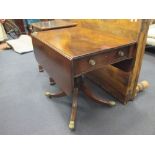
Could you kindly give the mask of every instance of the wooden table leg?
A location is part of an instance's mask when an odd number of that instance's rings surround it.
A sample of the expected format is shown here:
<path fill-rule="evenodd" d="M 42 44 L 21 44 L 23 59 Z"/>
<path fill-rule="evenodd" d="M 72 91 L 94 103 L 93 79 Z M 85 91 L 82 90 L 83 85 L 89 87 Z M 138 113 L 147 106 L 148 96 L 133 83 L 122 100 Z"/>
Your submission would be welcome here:
<path fill-rule="evenodd" d="M 67 95 L 62 91 L 61 91 L 57 93 L 55 93 L 45 92 L 45 96 L 50 97 L 48 98 L 57 97 L 62 97 Z"/>
<path fill-rule="evenodd" d="M 54 80 L 52 80 L 54 79 L 50 77 L 49 79 L 50 83 L 50 85 L 55 85 L 56 84 Z"/>
<path fill-rule="evenodd" d="M 91 88 L 89 88 L 84 84 L 82 84 L 81 87 L 82 91 L 90 98 L 96 102 L 96 103 L 103 104 L 111 106 L 115 106 L 116 104 L 116 102 L 107 100 L 108 99 L 105 99 L 95 95 L 90 89 Z"/>
<path fill-rule="evenodd" d="M 73 93 L 73 97 L 72 106 L 70 119 L 69 126 L 70 129 L 73 130 L 75 129 L 75 123 L 77 112 L 77 108 L 78 100 L 77 102 L 78 94 L 78 88 L 74 88 Z"/>
<path fill-rule="evenodd" d="M 40 65 L 38 65 L 39 71 L 39 72 L 43 72 L 44 71 L 42 66 Z"/>
<path fill-rule="evenodd" d="M 114 106 L 116 103 L 114 101 L 110 101 L 96 96 L 91 92 L 89 88 L 85 85 L 83 80 L 81 76 L 80 78 L 75 79 L 75 86 L 73 90 L 72 103 L 71 112 L 69 124 L 69 128 L 72 130 L 76 129 L 75 128 L 75 124 L 77 113 L 78 99 L 79 89 L 83 91 L 86 95 L 96 102 L 101 104 L 105 104 L 110 106 Z M 59 97 L 66 96 L 66 95 L 62 90 L 61 92 L 55 93 L 46 92 L 45 95 L 50 98 L 55 97 Z"/>

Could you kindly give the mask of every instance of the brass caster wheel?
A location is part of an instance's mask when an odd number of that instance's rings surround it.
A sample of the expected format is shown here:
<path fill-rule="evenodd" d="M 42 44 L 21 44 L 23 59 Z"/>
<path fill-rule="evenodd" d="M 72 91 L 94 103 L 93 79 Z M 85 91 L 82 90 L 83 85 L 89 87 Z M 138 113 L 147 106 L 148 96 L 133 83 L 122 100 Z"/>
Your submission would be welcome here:
<path fill-rule="evenodd" d="M 49 92 L 45 92 L 45 96 L 49 97 L 50 99 L 52 96 L 50 92 Z"/>
<path fill-rule="evenodd" d="M 75 129 L 75 125 L 74 121 L 70 121 L 69 126 L 70 129 L 73 130 Z"/>
<path fill-rule="evenodd" d="M 111 103 L 108 105 L 112 106 L 115 106 L 117 104 L 115 103 L 117 102 L 113 101 L 108 102 Z"/>

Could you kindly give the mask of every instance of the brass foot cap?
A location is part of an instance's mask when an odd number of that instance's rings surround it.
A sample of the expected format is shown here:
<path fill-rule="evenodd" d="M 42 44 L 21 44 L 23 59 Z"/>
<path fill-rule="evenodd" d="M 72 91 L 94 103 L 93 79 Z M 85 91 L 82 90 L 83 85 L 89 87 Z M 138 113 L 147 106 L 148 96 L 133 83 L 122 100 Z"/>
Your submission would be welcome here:
<path fill-rule="evenodd" d="M 73 130 L 74 128 L 74 121 L 70 121 L 69 126 L 69 128 Z"/>
<path fill-rule="evenodd" d="M 43 72 L 45 70 L 40 69 L 39 72 Z"/>
<path fill-rule="evenodd" d="M 50 97 L 51 97 L 51 93 L 49 92 L 45 92 L 45 96 Z"/>
<path fill-rule="evenodd" d="M 50 82 L 50 85 L 55 85 L 55 82 Z"/>
<path fill-rule="evenodd" d="M 110 106 L 115 106 L 116 104 L 116 102 L 114 101 L 110 101 Z"/>

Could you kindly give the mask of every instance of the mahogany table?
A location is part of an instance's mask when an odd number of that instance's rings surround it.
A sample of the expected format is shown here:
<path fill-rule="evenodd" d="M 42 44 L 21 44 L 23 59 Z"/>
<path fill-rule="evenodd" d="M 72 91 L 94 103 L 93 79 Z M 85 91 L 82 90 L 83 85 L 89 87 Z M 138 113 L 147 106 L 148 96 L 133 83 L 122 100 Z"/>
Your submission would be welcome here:
<path fill-rule="evenodd" d="M 35 23 L 32 24 L 32 27 L 34 31 L 43 31 L 62 28 L 72 27 L 77 25 L 75 22 L 67 21 L 59 19 L 53 19 L 55 20 L 43 21 L 42 21 Z"/>
<path fill-rule="evenodd" d="M 42 21 L 31 24 L 31 31 L 33 32 L 44 31 L 57 29 L 64 28 L 72 27 L 77 25 L 77 23 L 71 21 L 67 21 L 60 19 L 54 19 L 52 20 Z M 43 72 L 44 71 L 42 66 L 40 63 L 38 66 L 39 70 L 39 72 Z M 51 85 L 55 84 L 55 83 L 52 78 L 49 78 L 50 82 Z"/>
<path fill-rule="evenodd" d="M 136 44 L 134 40 L 117 36 L 112 34 L 89 29 L 80 27 L 75 27 L 38 32 L 33 33 L 32 37 L 34 48 L 34 52 L 36 59 L 43 67 L 48 74 L 56 83 L 60 87 L 61 91 L 57 93 L 51 93 L 47 92 L 46 95 L 50 97 L 58 97 L 66 95 L 73 95 L 72 107 L 69 125 L 70 130 L 75 128 L 75 121 L 77 110 L 77 103 L 78 93 L 81 89 L 85 94 L 98 103 L 114 106 L 115 102 L 104 99 L 93 94 L 90 89 L 85 83 L 83 79 L 86 73 L 90 72 L 103 67 L 107 65 L 116 63 L 121 61 L 130 59 L 134 57 L 134 51 Z"/>

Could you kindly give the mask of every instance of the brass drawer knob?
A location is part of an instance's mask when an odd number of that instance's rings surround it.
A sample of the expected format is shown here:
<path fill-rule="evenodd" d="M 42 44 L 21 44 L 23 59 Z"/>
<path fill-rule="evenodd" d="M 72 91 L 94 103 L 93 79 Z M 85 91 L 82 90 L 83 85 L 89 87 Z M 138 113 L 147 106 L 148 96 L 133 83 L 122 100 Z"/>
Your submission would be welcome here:
<path fill-rule="evenodd" d="M 93 66 L 96 64 L 95 60 L 91 59 L 90 58 L 89 63 L 92 67 Z"/>
<path fill-rule="evenodd" d="M 122 57 L 126 54 L 122 51 L 119 51 L 118 54 L 118 55 Z"/>

